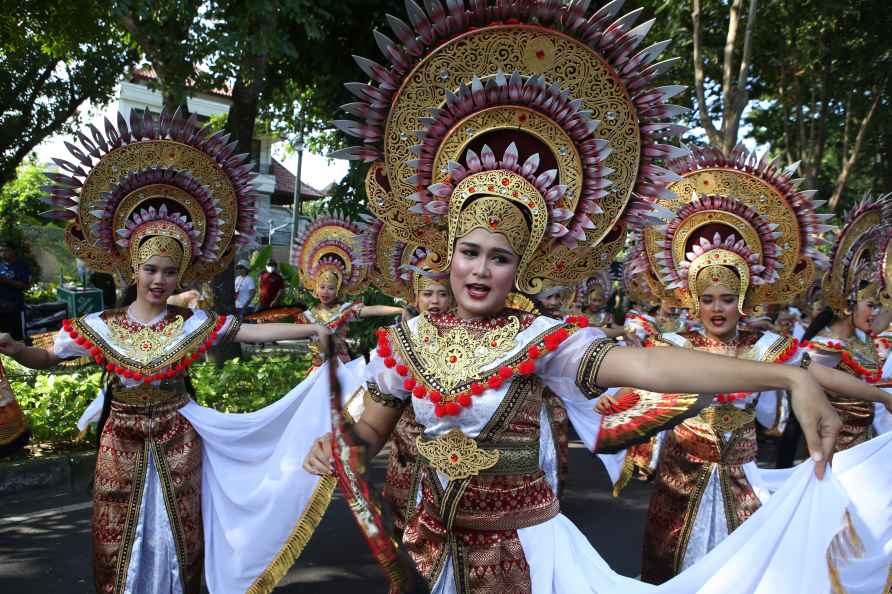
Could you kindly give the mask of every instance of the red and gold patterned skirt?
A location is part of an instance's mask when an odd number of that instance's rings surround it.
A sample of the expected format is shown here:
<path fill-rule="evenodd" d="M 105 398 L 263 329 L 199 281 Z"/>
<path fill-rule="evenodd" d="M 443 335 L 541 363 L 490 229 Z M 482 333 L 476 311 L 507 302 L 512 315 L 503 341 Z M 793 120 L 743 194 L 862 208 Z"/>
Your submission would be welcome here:
<path fill-rule="evenodd" d="M 409 501 L 418 487 L 419 471 L 417 460 L 418 454 L 415 441 L 425 428 L 416 422 L 413 408 L 410 403 L 404 410 L 391 436 L 391 448 L 389 453 L 387 470 L 383 492 L 384 499 L 388 502 L 393 515 L 397 536 L 403 531 L 414 506 L 414 501 Z"/>
<path fill-rule="evenodd" d="M 838 413 L 843 424 L 836 443 L 836 451 L 842 451 L 862 443 L 870 439 L 873 420 L 875 415 L 874 402 L 848 400 L 828 394 L 828 398 Z"/>
<path fill-rule="evenodd" d="M 97 592 L 117 594 L 124 591 L 144 491 L 150 454 L 157 470 L 172 531 L 184 594 L 199 594 L 203 563 L 203 537 L 200 496 L 202 451 L 200 438 L 190 423 L 176 411 L 188 400 L 184 394 L 157 404 L 129 404 L 114 400 L 100 440 L 94 484 L 92 528 L 94 578 Z"/>
<path fill-rule="evenodd" d="M 729 534 L 757 510 L 760 503 L 744 473 L 743 464 L 754 460 L 756 455 L 755 428 L 753 424 L 734 432 L 727 442 L 703 426 L 695 427 L 686 422 L 678 426 L 667 436 L 661 452 L 656 483 L 650 502 L 644 536 L 641 580 L 648 583 L 661 584 L 680 572 L 700 505 L 711 477 L 715 473 L 722 491 L 725 518 Z"/>
<path fill-rule="evenodd" d="M 28 422 L 22 411 L 6 378 L 4 368 L 0 362 L 0 456 L 6 456 L 11 454 L 25 446 L 30 436 Z"/>

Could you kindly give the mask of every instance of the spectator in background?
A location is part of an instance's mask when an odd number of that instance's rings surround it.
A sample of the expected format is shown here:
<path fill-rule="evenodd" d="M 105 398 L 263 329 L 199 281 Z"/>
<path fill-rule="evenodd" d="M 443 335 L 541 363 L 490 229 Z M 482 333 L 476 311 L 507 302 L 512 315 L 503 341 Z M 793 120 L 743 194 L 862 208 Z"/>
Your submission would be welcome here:
<path fill-rule="evenodd" d="M 277 263 L 274 259 L 270 258 L 267 263 L 265 271 L 259 275 L 259 310 L 264 310 L 279 306 L 284 295 L 285 284 L 284 279 L 278 271 Z"/>
<path fill-rule="evenodd" d="M 253 299 L 256 292 L 256 285 L 254 280 L 249 274 L 249 263 L 245 260 L 239 260 L 236 266 L 236 276 L 234 285 L 236 314 L 241 317 L 250 312 L 250 304 Z"/>
<path fill-rule="evenodd" d="M 30 287 L 30 269 L 26 263 L 17 259 L 17 253 L 15 248 L 10 242 L 2 241 L 0 245 L 0 333 L 4 332 L 8 333 L 16 340 L 24 340 L 23 316 L 25 307 L 24 292 Z"/>

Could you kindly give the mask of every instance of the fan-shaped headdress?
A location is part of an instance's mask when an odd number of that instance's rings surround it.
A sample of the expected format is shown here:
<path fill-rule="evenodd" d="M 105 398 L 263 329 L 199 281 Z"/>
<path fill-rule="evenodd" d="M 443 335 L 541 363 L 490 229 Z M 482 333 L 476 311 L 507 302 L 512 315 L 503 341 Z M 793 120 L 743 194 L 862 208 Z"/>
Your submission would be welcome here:
<path fill-rule="evenodd" d="M 809 286 L 816 266 L 825 266 L 828 260 L 816 247 L 824 240 L 818 235 L 833 228 L 823 223 L 833 215 L 816 214 L 816 207 L 824 203 L 812 201 L 813 191 L 798 191 L 800 181 L 791 178 L 798 164 L 781 169 L 776 160 L 769 162 L 738 146 L 727 159 L 714 149 L 697 149 L 689 157 L 672 162 L 671 166 L 683 179 L 670 187 L 678 198 L 662 203 L 676 214 L 665 226 L 646 228 L 644 234 L 648 263 L 667 294 L 675 297 L 677 304 L 697 312 L 701 293 L 712 284 L 722 286 L 739 295 L 739 312 L 769 303 L 786 303 Z"/>
<path fill-rule="evenodd" d="M 850 314 L 853 303 L 866 298 L 882 299 L 889 304 L 889 289 L 892 272 L 888 264 L 892 247 L 892 194 L 886 194 L 876 198 L 867 195 L 849 212 L 832 251 L 831 259 L 832 265 L 823 278 L 822 289 L 826 303 L 839 317 Z"/>
<path fill-rule="evenodd" d="M 637 232 L 630 235 L 627 247 L 628 251 L 622 267 L 622 284 L 625 295 L 631 301 L 641 306 L 648 307 L 659 305 L 661 300 L 660 295 L 659 283 L 655 278 L 647 262 L 647 255 L 644 249 L 642 234 Z"/>
<path fill-rule="evenodd" d="M 370 282 L 386 295 L 403 300 L 409 303 L 414 303 L 419 292 L 432 283 L 448 285 L 448 274 L 434 271 L 439 267 L 438 256 L 420 245 L 399 240 L 381 220 L 369 217 L 367 230 L 360 237 L 360 245 L 362 261 L 367 268 Z"/>
<path fill-rule="evenodd" d="M 83 132 L 77 132 L 81 147 L 65 143 L 74 160 L 52 159 L 65 173 L 47 174 L 53 184 L 45 188 L 48 194 L 45 201 L 55 207 L 44 216 L 69 221 L 64 238 L 74 256 L 84 260 L 92 270 L 117 274 L 126 281 L 131 281 L 140 264 L 156 254 L 170 257 L 178 266 L 180 283 L 191 284 L 210 278 L 222 270 L 235 255 L 236 245 L 249 243 L 255 224 L 252 165 L 245 154 L 234 154 L 237 142 L 229 142 L 229 134 L 198 127 L 195 114 L 185 120 L 178 111 L 173 114 L 165 111 L 157 118 L 148 110 L 132 110 L 128 121 L 119 113 L 116 126 L 106 119 L 104 134 L 93 125 L 89 126 L 89 137 Z"/>
<path fill-rule="evenodd" d="M 312 221 L 298 236 L 295 246 L 295 264 L 299 269 L 301 283 L 309 292 L 314 292 L 320 283 L 327 281 L 333 283 L 340 295 L 360 293 L 367 284 L 366 270 L 362 263 L 357 246 L 357 239 L 365 230 L 363 225 L 350 221 L 336 213 L 330 216 L 321 216 Z"/>
<path fill-rule="evenodd" d="M 439 256 L 441 267 L 449 264 L 455 239 L 479 227 L 503 234 L 520 257 L 515 286 L 526 293 L 537 294 L 546 279 L 565 285 L 575 284 L 608 264 L 622 246 L 625 228 L 651 220 L 651 200 L 668 197 L 666 186 L 678 176 L 654 164 L 654 160 L 680 157 L 686 150 L 663 143 L 664 138 L 679 135 L 684 127 L 663 122 L 686 110 L 666 102 L 684 88 L 679 86 L 649 87 L 675 60 L 657 61 L 668 41 L 638 49 L 654 21 L 636 25 L 641 9 L 617 17 L 623 2 L 615 0 L 589 15 L 589 1 L 575 1 L 566 5 L 550 0 L 501 1 L 426 0 L 425 9 L 407 0 L 408 23 L 394 16 L 386 17 L 396 41 L 375 30 L 375 37 L 388 65 L 357 57 L 356 61 L 372 82 L 346 85 L 360 100 L 342 107 L 359 120 L 339 120 L 334 125 L 365 143 L 338 152 L 335 156 L 372 162 L 365 182 L 371 210 L 398 240 L 422 245 Z"/>
<path fill-rule="evenodd" d="M 587 278 L 577 285 L 575 289 L 575 302 L 576 306 L 580 311 L 584 309 L 593 293 L 599 293 L 603 295 L 605 302 L 609 299 L 612 287 L 612 281 L 610 273 L 605 269 Z"/>

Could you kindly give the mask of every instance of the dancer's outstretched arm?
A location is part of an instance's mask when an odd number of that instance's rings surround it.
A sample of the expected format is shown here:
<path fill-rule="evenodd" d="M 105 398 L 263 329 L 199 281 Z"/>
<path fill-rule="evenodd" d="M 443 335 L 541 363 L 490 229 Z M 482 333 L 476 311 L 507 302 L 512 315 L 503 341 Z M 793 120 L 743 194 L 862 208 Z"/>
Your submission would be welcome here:
<path fill-rule="evenodd" d="M 317 337 L 325 347 L 325 342 L 331 334 L 331 330 L 324 326 L 313 324 L 266 323 L 262 324 L 241 324 L 234 338 L 235 342 L 246 343 L 254 343 L 273 342 L 281 340 L 293 340 Z"/>
<path fill-rule="evenodd" d="M 395 316 L 404 314 L 404 309 L 396 306 L 378 305 L 362 305 L 357 312 L 360 318 Z"/>
<path fill-rule="evenodd" d="M 830 460 L 842 422 L 825 396 L 823 388 L 812 373 L 798 367 L 755 362 L 679 348 L 649 349 L 627 348 L 613 348 L 606 354 L 598 373 L 597 382 L 600 387 L 614 387 L 629 386 L 655 392 L 670 393 L 692 393 L 709 394 L 742 391 L 757 392 L 771 390 L 786 390 L 791 393 L 793 409 L 805 435 L 811 456 L 815 463 L 817 478 L 823 478 L 826 463 Z"/>
<path fill-rule="evenodd" d="M 21 342 L 14 339 L 8 333 L 0 333 L 0 354 L 6 355 L 12 358 L 21 365 L 34 369 L 44 369 L 52 367 L 63 361 L 50 350 L 38 347 L 30 347 Z"/>
<path fill-rule="evenodd" d="M 826 391 L 851 399 L 883 403 L 882 404 L 892 413 L 892 395 L 853 376 L 840 370 L 817 364 L 808 366 L 809 371 L 817 380 Z"/>

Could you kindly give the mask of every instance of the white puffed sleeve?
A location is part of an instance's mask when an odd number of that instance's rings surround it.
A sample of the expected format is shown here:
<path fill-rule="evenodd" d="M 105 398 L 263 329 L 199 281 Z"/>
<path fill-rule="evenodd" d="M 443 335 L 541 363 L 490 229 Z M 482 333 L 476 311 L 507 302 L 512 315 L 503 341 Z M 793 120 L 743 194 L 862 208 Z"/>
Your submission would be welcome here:
<path fill-rule="evenodd" d="M 566 402 L 582 402 L 591 404 L 592 400 L 600 396 L 605 391 L 596 385 L 597 373 L 603 358 L 610 349 L 616 346 L 615 342 L 607 337 L 599 328 L 583 328 L 574 332 L 553 351 L 541 356 L 537 364 L 536 374 L 546 386 Z"/>
<path fill-rule="evenodd" d="M 54 340 L 53 347 L 53 351 L 56 356 L 62 359 L 69 359 L 81 357 L 89 355 L 88 349 L 83 346 L 78 344 L 64 329 L 60 329 Z"/>
<path fill-rule="evenodd" d="M 368 395 L 372 400 L 384 405 L 395 406 L 407 402 L 411 394 L 403 385 L 403 378 L 397 372 L 395 367 L 386 367 L 385 358 L 380 356 L 374 349 L 365 370 L 365 382 Z"/>
<path fill-rule="evenodd" d="M 598 437 L 602 416 L 594 410 L 595 400 L 605 391 L 596 385 L 598 367 L 607 351 L 616 346 L 615 342 L 608 338 L 601 330 L 593 328 L 584 328 L 575 332 L 560 345 L 558 349 L 542 356 L 537 365 L 537 376 L 552 392 L 561 398 L 566 408 L 571 423 L 582 441 L 590 450 L 594 450 Z"/>

